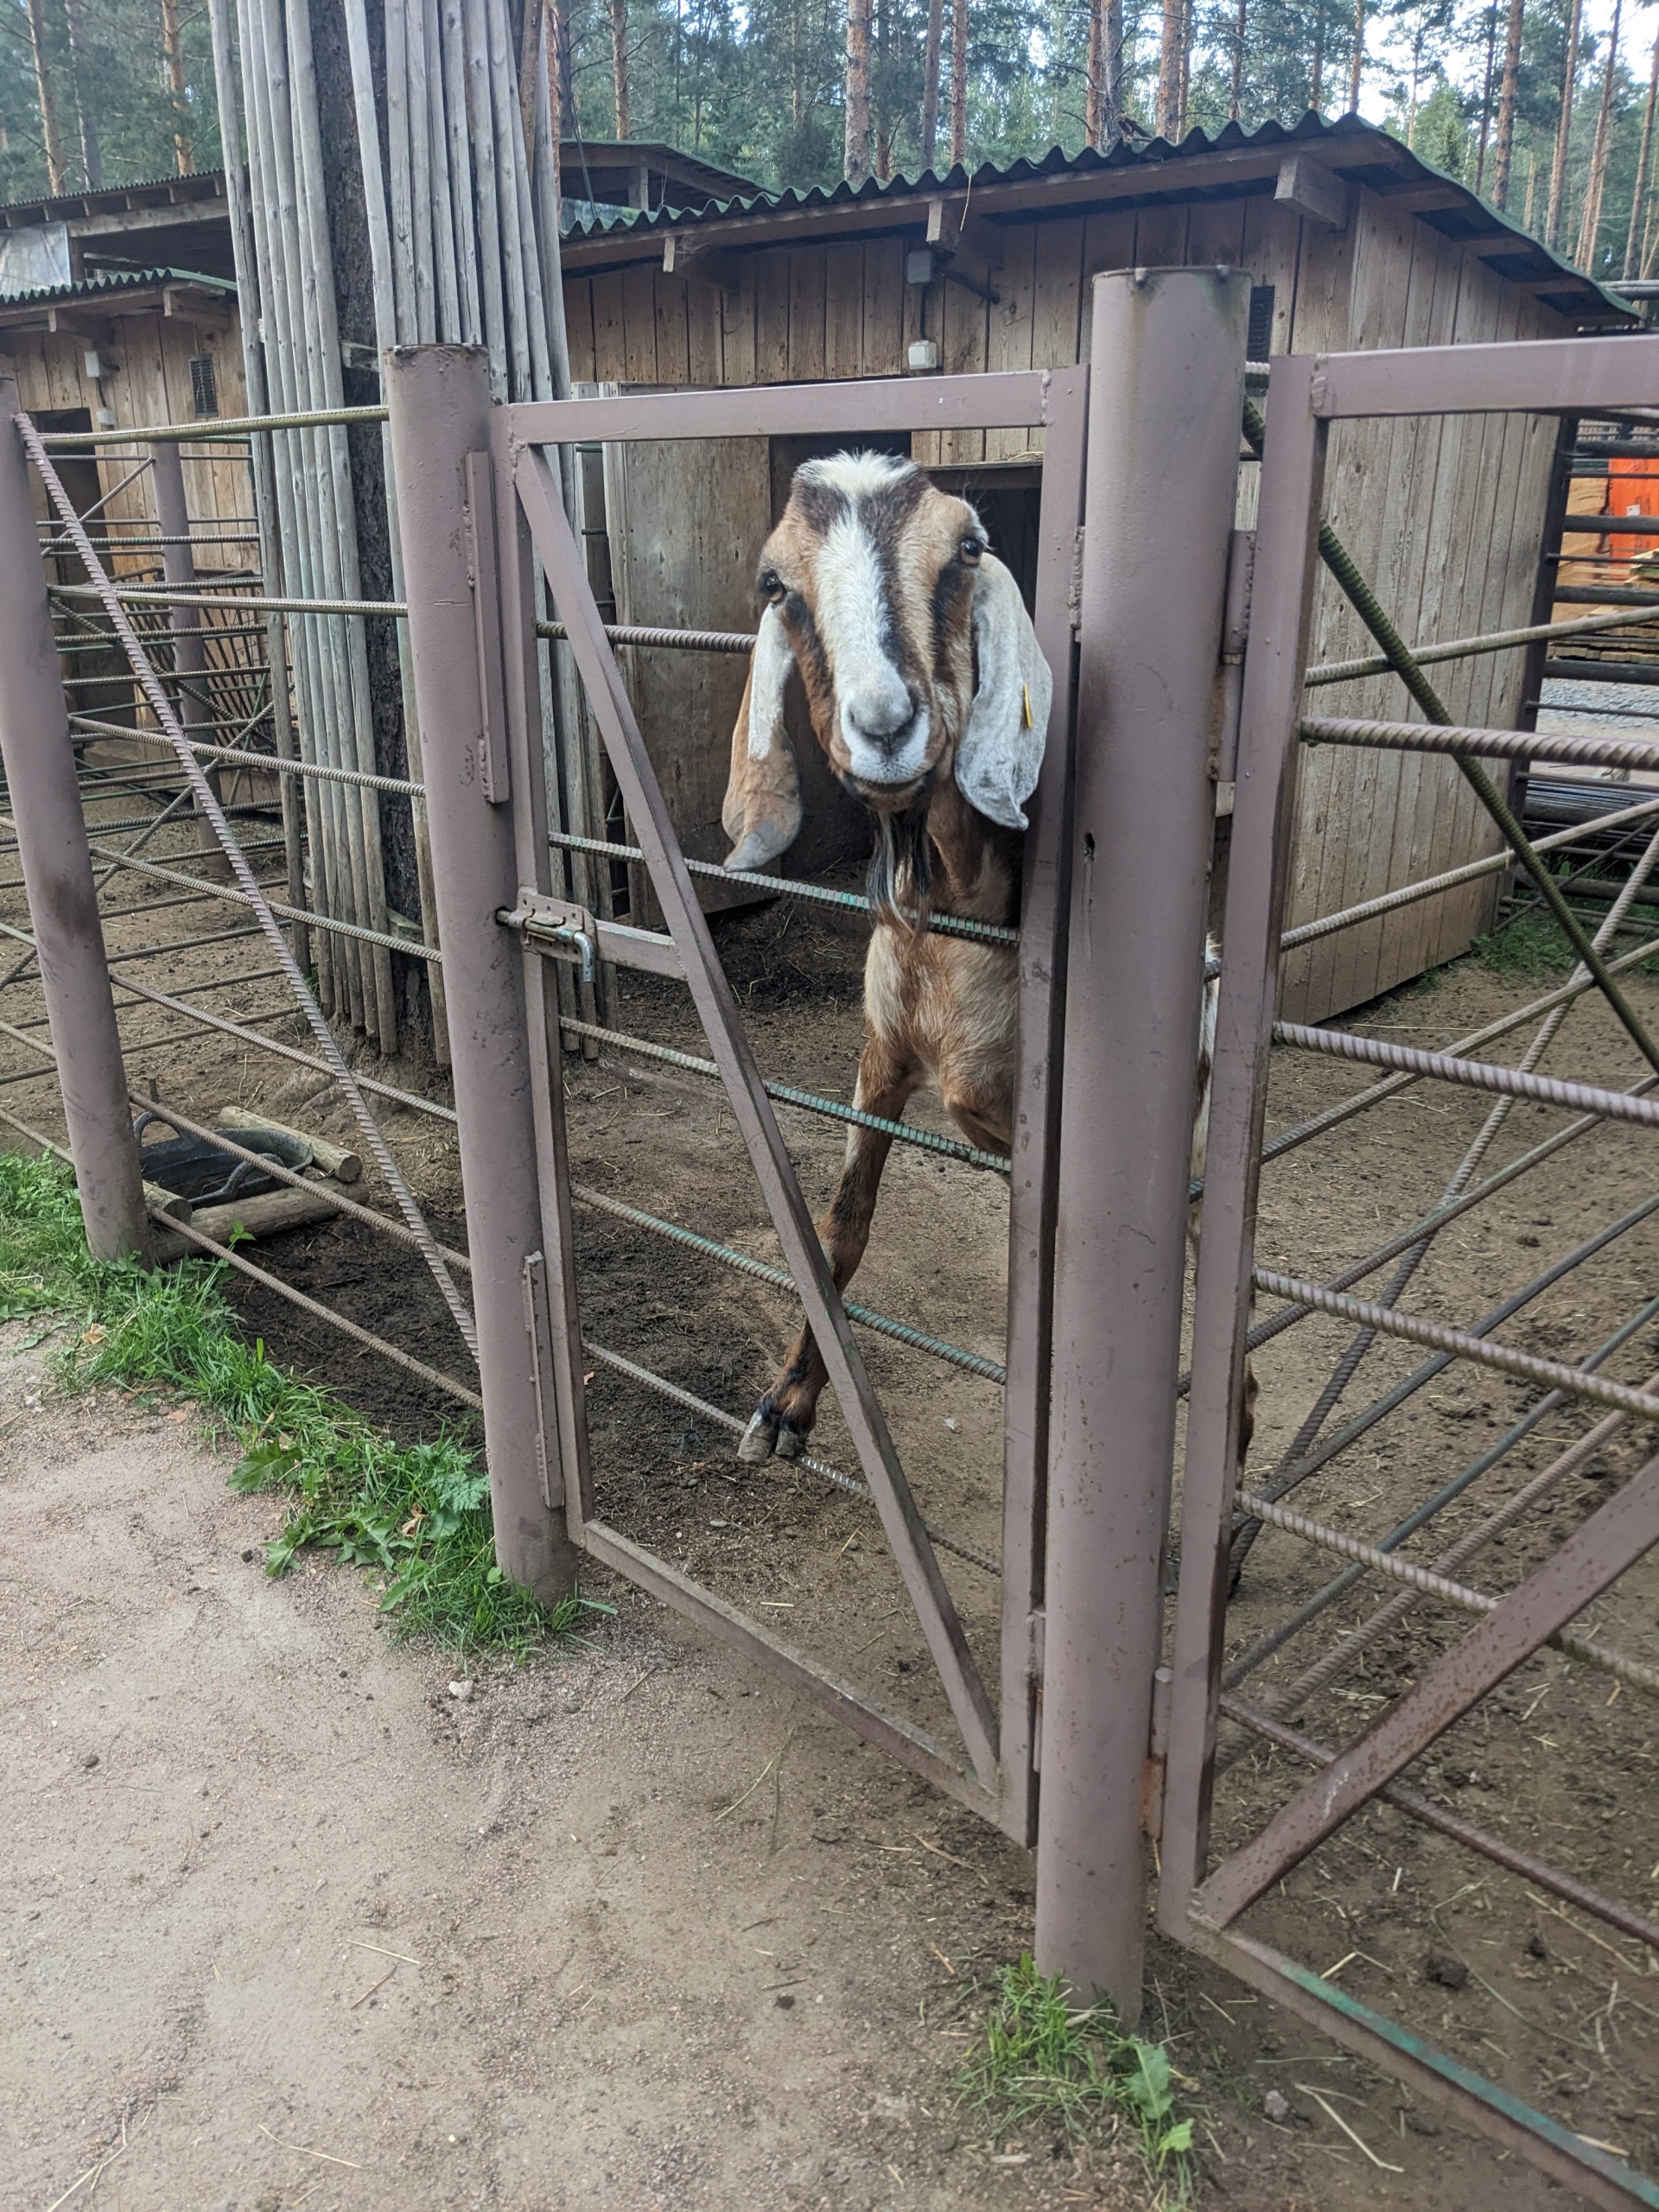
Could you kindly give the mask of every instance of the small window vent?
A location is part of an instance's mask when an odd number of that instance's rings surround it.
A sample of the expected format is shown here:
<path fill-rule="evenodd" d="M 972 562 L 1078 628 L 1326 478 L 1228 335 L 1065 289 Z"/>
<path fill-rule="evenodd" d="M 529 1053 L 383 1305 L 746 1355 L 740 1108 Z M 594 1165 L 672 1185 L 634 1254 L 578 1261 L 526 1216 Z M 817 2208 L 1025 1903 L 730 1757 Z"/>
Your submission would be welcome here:
<path fill-rule="evenodd" d="M 1275 297 L 1275 287 L 1268 284 L 1252 286 L 1249 297 L 1247 348 L 1247 359 L 1258 362 L 1267 361 L 1271 351 Z"/>
<path fill-rule="evenodd" d="M 209 353 L 189 358 L 189 367 L 193 407 L 196 419 L 216 418 L 219 413 L 214 359 Z"/>

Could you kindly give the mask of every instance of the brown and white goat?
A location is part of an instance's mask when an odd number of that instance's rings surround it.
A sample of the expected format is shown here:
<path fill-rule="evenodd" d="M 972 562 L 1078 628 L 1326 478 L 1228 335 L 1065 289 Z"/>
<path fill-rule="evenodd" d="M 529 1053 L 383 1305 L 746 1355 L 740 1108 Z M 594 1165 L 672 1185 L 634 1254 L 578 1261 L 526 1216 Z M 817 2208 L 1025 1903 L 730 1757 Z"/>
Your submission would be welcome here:
<path fill-rule="evenodd" d="M 734 738 L 722 823 L 734 842 L 728 869 L 761 868 L 791 846 L 803 819 L 798 776 L 784 726 L 785 690 L 791 668 L 800 671 L 817 738 L 843 786 L 872 812 L 877 836 L 868 882 L 875 919 L 865 969 L 865 1033 L 855 1100 L 866 1113 L 896 1122 L 916 1089 L 929 1083 L 972 1146 L 1007 1154 L 1012 1141 L 1017 969 L 1013 948 L 925 931 L 931 911 L 1009 926 L 1018 919 L 1026 800 L 1037 786 L 1052 683 L 1013 575 L 992 553 L 974 507 L 938 489 L 913 463 L 876 453 L 847 453 L 804 464 L 760 560 L 759 587 L 766 603 Z M 838 1287 L 845 1288 L 862 1258 L 891 1140 L 878 1130 L 853 1126 L 839 1184 L 818 1230 Z M 802 1332 L 739 1446 L 745 1462 L 798 1456 L 813 1425 L 826 1371 L 809 1330 Z M 1200 1077 L 1200 1129 L 1208 1099 Z"/>

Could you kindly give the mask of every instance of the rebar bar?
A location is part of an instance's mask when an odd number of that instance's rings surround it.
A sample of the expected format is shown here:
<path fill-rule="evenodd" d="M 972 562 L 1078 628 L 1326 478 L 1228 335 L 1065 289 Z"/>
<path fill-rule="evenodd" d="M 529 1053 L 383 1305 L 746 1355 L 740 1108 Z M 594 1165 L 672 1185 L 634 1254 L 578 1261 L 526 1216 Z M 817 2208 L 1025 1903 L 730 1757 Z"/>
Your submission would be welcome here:
<path fill-rule="evenodd" d="M 1588 635 L 1659 619 L 1659 607 L 1643 613 L 1618 611 L 1497 632 L 1411 649 L 1413 658 L 1419 666 L 1483 655 L 1557 638 Z M 1389 673 L 1394 664 L 1386 654 L 1341 662 L 1317 664 L 1306 670 L 1303 682 L 1311 688 Z"/>
<path fill-rule="evenodd" d="M 1605 1379 L 1586 1370 L 1504 1345 L 1491 1344 L 1477 1336 L 1395 1309 L 1349 1297 L 1274 1270 L 1252 1269 L 1252 1285 L 1263 1292 L 1338 1318 L 1351 1319 L 1394 1337 L 1485 1366 L 1515 1377 L 1618 1408 L 1646 1420 L 1659 1421 L 1659 1397 Z M 1657 1198 L 1643 1212 L 1659 1210 Z"/>
<path fill-rule="evenodd" d="M 1240 1492 L 1238 1504 L 1254 1516 L 1392 1579 L 1409 1585 L 1413 1593 L 1435 1596 L 1468 1610 L 1484 1613 L 1495 1611 L 1501 1601 L 1474 1590 L 1431 1569 L 1424 1568 L 1252 1493 Z M 1567 1630 L 1549 1637 L 1551 1645 L 1649 1695 L 1659 1695 L 1659 1671 Z"/>
<path fill-rule="evenodd" d="M 1011 1172 L 1008 1160 L 899 1122 L 887 1120 L 795 1088 L 767 1083 L 763 1086 L 772 1098 L 832 1118 L 872 1128 L 893 1139 L 1005 1175 Z M 715 1062 L 601 1027 L 561 1016 L 559 1026 L 575 1033 L 660 1060 L 695 1073 L 719 1079 L 719 1069 Z"/>
<path fill-rule="evenodd" d="M 1481 757 L 1494 757 L 1501 748 L 1489 746 L 1484 753 L 1469 753 L 1447 745 L 1469 785 L 1500 830 L 1620 1021 L 1650 1066 L 1659 1071 L 1659 1052 L 1580 923 L 1567 908 L 1554 881 L 1526 836 L 1522 827 L 1480 764 Z M 1318 537 L 1320 556 L 1430 724 L 1438 725 L 1442 735 L 1453 729 L 1453 720 L 1392 623 L 1370 586 L 1327 521 L 1319 521 Z M 1258 454 L 1262 451 L 1265 428 L 1260 410 L 1247 398 L 1243 412 L 1245 439 Z M 1531 734 L 1512 733 L 1524 750 Z M 1313 725 L 1303 722 L 1300 734 L 1306 740 Z"/>
<path fill-rule="evenodd" d="M 423 1381 L 481 1413 L 483 1402 L 474 1390 L 416 1358 L 251 1262 L 194 1225 L 154 1211 L 152 1217 L 163 1231 L 179 1235 L 278 1296 Z"/>
<path fill-rule="evenodd" d="M 748 1424 L 584 1335 L 583 1350 L 600 1363 L 691 1411 L 732 1434 L 741 1436 Z M 773 1464 L 809 1471 L 830 1484 L 874 1508 L 874 1498 L 866 1484 L 810 1455 L 803 1454 L 790 1461 Z M 947 1550 L 994 1576 L 1001 1574 L 1001 1562 L 995 1555 L 945 1533 L 925 1520 L 923 1525 L 931 1541 L 938 1548 Z"/>
<path fill-rule="evenodd" d="M 1532 732 L 1446 723 L 1419 723 L 1370 718 L 1306 717 L 1298 726 L 1306 744 L 1421 753 L 1452 757 L 1465 772 L 1484 759 L 1542 760 L 1558 764 L 1648 771 L 1659 770 L 1659 740 L 1599 736 L 1591 733 Z"/>
<path fill-rule="evenodd" d="M 391 1191 L 468 1349 L 476 1356 L 476 1332 L 473 1319 L 434 1243 L 421 1211 L 366 1103 L 365 1098 L 223 814 L 205 774 L 191 752 L 154 671 L 91 546 L 30 418 L 22 412 L 13 418 L 87 570 L 106 594 L 106 614 L 122 635 L 129 658 L 161 726 L 176 741 L 177 755 L 194 789 L 199 810 L 209 820 L 246 899 L 260 918 L 300 1007 L 346 1096 L 382 1174 Z M 149 864 L 124 861 L 124 864 L 144 869 Z"/>
<path fill-rule="evenodd" d="M 605 625 L 605 635 L 613 644 L 651 649 L 676 649 L 719 653 L 751 654 L 756 642 L 753 633 L 631 625 Z M 538 620 L 535 626 L 537 637 L 551 641 L 563 640 L 569 636 L 565 626 L 554 620 Z"/>
<path fill-rule="evenodd" d="M 358 598 L 232 597 L 217 594 L 192 593 L 147 587 L 118 587 L 117 595 L 123 604 L 196 607 L 264 613 L 300 613 L 395 618 L 402 619 L 407 616 L 407 603 L 395 601 L 367 601 Z M 97 594 L 92 586 L 53 584 L 48 588 L 54 597 L 74 598 Z"/>
<path fill-rule="evenodd" d="M 410 1249 L 420 1251 L 419 1243 L 404 1224 L 347 1197 L 339 1188 L 295 1172 L 269 1154 L 252 1150 L 226 1130 L 205 1126 L 185 1116 L 169 1102 L 161 1103 L 136 1090 L 129 1092 L 132 1103 L 142 1109 L 153 1111 L 179 1133 L 193 1135 L 238 1160 L 258 1166 L 265 1174 L 289 1187 L 302 1190 L 335 1210 Z M 448 1265 L 470 1274 L 473 1269 L 469 1255 L 441 1243 L 437 1247 Z"/>
<path fill-rule="evenodd" d="M 705 1236 L 620 1201 L 586 1185 L 571 1182 L 571 1196 L 581 1204 L 684 1247 L 730 1268 L 794 1294 L 796 1287 L 788 1272 L 746 1255 Z M 848 1317 L 903 1344 L 998 1384 L 1006 1384 L 1007 1372 L 1003 1363 L 971 1352 L 859 1304 L 842 1300 Z"/>
<path fill-rule="evenodd" d="M 365 774 L 358 771 L 325 766 L 191 741 L 191 749 L 197 756 L 272 773 L 345 783 L 402 796 L 423 796 L 424 785 L 404 779 Z M 172 751 L 170 741 L 161 732 L 128 728 L 77 714 L 70 718 L 74 726 L 130 737 L 137 741 Z"/>
<path fill-rule="evenodd" d="M 787 896 L 867 913 L 873 912 L 870 900 L 861 894 L 753 871 L 734 872 L 718 863 L 685 859 L 687 871 L 727 884 L 752 888 L 768 895 Z M 930 915 L 927 928 L 932 931 L 1012 945 L 1019 944 L 1018 930 L 938 912 Z M 565 832 L 549 832 L 549 843 L 559 849 L 636 862 L 643 859 L 642 848 Z"/>
<path fill-rule="evenodd" d="M 165 423 L 112 431 L 43 433 L 43 441 L 49 451 L 95 449 L 121 443 L 180 442 L 236 443 L 255 432 L 385 421 L 388 410 L 382 405 L 220 418 L 186 424 Z"/>
<path fill-rule="evenodd" d="M 1447 1813 L 1429 1798 L 1392 1782 L 1380 1788 L 1377 1796 L 1414 1820 L 1484 1857 L 1658 1953 L 1659 1923 L 1580 1883 L 1502 1838 L 1495 1837 Z M 1236 1725 L 1319 1767 L 1331 1764 L 1338 1755 L 1278 1721 L 1229 1697 L 1222 1698 L 1221 1712 Z"/>
<path fill-rule="evenodd" d="M 1274 1024 L 1274 1040 L 1290 1048 L 1415 1074 L 1424 1077 L 1646 1127 L 1659 1127 L 1659 1102 L 1485 1062 L 1426 1051 L 1345 1032 L 1282 1022 Z"/>

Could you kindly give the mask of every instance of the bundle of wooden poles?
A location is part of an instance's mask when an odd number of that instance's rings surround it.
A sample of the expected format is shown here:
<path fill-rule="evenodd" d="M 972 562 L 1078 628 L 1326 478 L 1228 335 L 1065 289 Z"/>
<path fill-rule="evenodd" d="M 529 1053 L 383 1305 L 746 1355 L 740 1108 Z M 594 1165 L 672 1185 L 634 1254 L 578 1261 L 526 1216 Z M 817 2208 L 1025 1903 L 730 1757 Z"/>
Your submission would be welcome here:
<path fill-rule="evenodd" d="M 517 402 L 569 395 L 559 257 L 556 155 L 549 102 L 544 10 L 534 0 L 517 47 L 507 0 L 383 0 L 384 76 L 378 89 L 367 0 L 343 0 L 373 289 L 375 347 L 440 340 L 486 346 L 495 397 Z M 211 0 L 251 413 L 336 413 L 346 402 L 309 0 Z M 338 423 L 283 429 L 254 440 L 269 592 L 308 599 L 358 602 L 364 595 L 347 429 Z M 365 620 L 343 612 L 289 616 L 285 646 L 272 623 L 273 684 L 290 683 L 302 760 L 361 773 L 387 772 L 377 761 Z M 305 778 L 308 901 L 315 911 L 384 935 L 402 933 L 387 899 L 379 791 L 364 785 Z M 390 947 L 318 931 L 312 942 L 324 1010 L 393 1051 L 399 1030 Z M 421 780 L 420 746 L 404 623 L 397 624 L 408 776 Z M 436 943 L 426 824 L 414 803 L 423 941 Z M 393 598 L 403 599 L 403 568 L 389 448 L 384 445 Z M 447 1058 L 441 969 L 429 963 L 437 1056 Z M 543 725 L 552 732 L 557 671 L 544 667 Z"/>

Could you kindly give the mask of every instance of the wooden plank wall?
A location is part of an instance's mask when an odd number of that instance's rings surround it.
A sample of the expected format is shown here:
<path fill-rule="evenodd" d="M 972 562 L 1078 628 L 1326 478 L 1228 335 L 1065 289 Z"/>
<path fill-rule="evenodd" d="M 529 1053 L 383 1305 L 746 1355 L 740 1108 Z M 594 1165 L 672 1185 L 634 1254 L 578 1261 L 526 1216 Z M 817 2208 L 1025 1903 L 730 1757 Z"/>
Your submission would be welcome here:
<path fill-rule="evenodd" d="M 110 319 L 86 328 L 48 333 L 0 331 L 0 353 L 14 365 L 24 408 L 33 410 L 86 410 L 94 418 L 100 405 L 114 412 L 118 427 L 194 420 L 188 362 L 193 355 L 212 355 L 220 413 L 228 417 L 246 412 L 241 346 L 234 316 L 220 315 L 201 319 L 154 313 Z M 253 514 L 250 467 L 240 458 L 219 458 L 188 445 L 183 449 L 186 498 L 193 520 Z M 147 470 L 110 499 L 105 512 L 117 520 L 154 520 L 154 501 Z M 214 544 L 200 547 L 195 556 L 199 569 L 257 567 L 257 545 Z M 109 493 L 137 467 L 135 460 L 113 457 L 99 461 L 101 489 Z M 112 365 L 99 390 L 84 378 L 84 356 L 94 346 Z M 153 557 L 115 561 L 118 573 L 134 573 L 155 563 Z M 120 445 L 117 455 L 135 450 Z"/>
<path fill-rule="evenodd" d="M 1041 368 L 1089 358 L 1090 278 L 1103 269 L 1225 262 L 1274 287 L 1274 353 L 1562 335 L 1561 320 L 1410 214 L 1358 189 L 1350 224 L 1335 233 L 1263 197 L 1009 226 L 995 306 L 950 283 L 923 289 L 904 283 L 905 239 L 778 248 L 744 257 L 741 289 L 731 296 L 648 269 L 565 281 L 574 374 L 658 385 L 727 385 L 901 374 L 912 340 L 935 337 L 947 372 Z M 1523 418 L 1466 417 L 1339 427 L 1332 441 L 1325 510 L 1407 637 L 1427 641 L 1529 620 L 1554 430 L 1551 423 Z M 1494 850 L 1497 837 L 1451 762 L 1325 749 L 1305 757 L 1289 919 L 1294 925 Z M 1282 989 L 1287 1016 L 1314 1020 L 1360 1003 L 1462 950 L 1490 919 L 1498 877 L 1321 940 L 1288 957 Z M 1458 718 L 1508 725 L 1521 707 L 1522 656 L 1514 654 L 1446 665 L 1435 680 Z M 928 467 L 1030 463 L 1040 451 L 1040 434 L 1017 430 L 918 436 L 915 457 Z M 1315 660 L 1355 657 L 1368 649 L 1358 620 L 1327 581 L 1316 608 Z M 1407 706 L 1400 686 L 1382 677 L 1313 694 L 1323 713 L 1400 715 Z M 1255 468 L 1241 471 L 1240 524 L 1254 520 Z"/>

